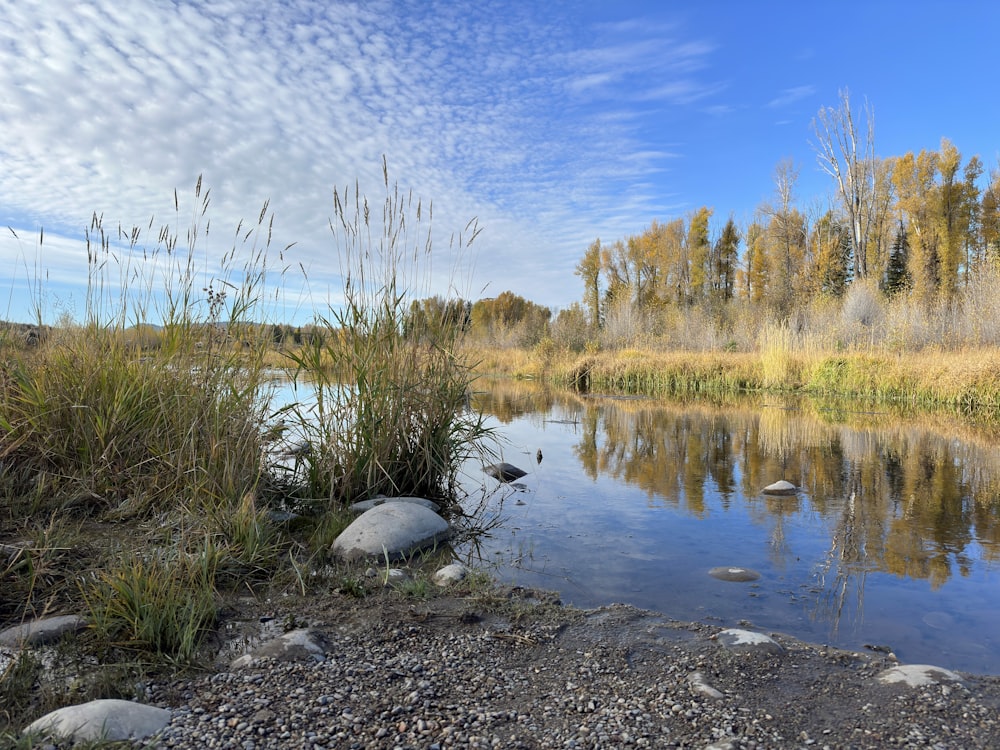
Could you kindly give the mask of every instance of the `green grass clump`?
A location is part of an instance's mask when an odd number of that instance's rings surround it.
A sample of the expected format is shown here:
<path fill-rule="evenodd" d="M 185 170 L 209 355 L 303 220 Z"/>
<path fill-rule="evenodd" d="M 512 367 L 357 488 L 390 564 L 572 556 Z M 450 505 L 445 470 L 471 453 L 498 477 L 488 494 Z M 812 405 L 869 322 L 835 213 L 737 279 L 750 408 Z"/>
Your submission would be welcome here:
<path fill-rule="evenodd" d="M 83 584 L 83 592 L 93 629 L 103 643 L 117 648 L 147 652 L 181 663 L 194 660 L 202 641 L 215 623 L 217 610 L 214 582 L 216 552 L 209 544 L 194 554 L 188 555 L 176 549 L 126 554 L 115 567 L 98 572 L 92 580 Z"/>
<path fill-rule="evenodd" d="M 180 250 L 178 231 L 166 225 L 148 243 L 141 228 L 108 236 L 96 215 L 87 233 L 88 287 L 85 318 L 79 325 L 64 317 L 36 346 L 18 347 L 8 343 L 0 370 L 0 494 L 17 501 L 13 516 L 71 508 L 89 514 L 146 515 L 175 509 L 180 500 L 194 507 L 214 505 L 227 498 L 238 498 L 262 481 L 260 428 L 266 404 L 261 347 L 253 333 L 266 273 L 266 245 L 258 249 L 256 235 L 268 229 L 263 210 L 257 227 L 238 233 L 232 249 L 223 255 L 217 274 L 207 278 L 200 270 L 200 244 L 207 236 L 207 223 L 202 227 L 209 200 L 199 181 L 195 194 L 202 207 L 187 235 L 187 251 Z M 246 258 L 240 269 L 236 257 Z"/>
<path fill-rule="evenodd" d="M 35 498 L 27 510 L 34 512 L 68 508 L 96 512 L 115 510 L 121 515 L 143 514 L 173 506 L 179 498 L 211 505 L 220 497 L 238 496 L 259 482 L 261 447 L 258 425 L 262 418 L 250 374 L 232 369 L 225 384 L 219 372 L 197 367 L 197 360 L 165 347 L 142 357 L 120 345 L 113 332 L 92 326 L 65 333 L 62 342 L 4 366 L 4 388 L 0 398 L 0 446 L 10 470 L 5 477 L 10 494 Z M 31 491 L 39 482 L 47 486 L 44 494 Z"/>

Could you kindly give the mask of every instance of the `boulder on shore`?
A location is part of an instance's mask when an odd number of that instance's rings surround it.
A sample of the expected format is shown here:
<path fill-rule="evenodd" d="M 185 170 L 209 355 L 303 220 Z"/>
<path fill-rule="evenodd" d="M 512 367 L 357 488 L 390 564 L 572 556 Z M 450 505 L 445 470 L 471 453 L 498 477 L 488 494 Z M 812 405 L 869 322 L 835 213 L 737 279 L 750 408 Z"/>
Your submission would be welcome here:
<path fill-rule="evenodd" d="M 353 503 L 348 507 L 352 512 L 363 513 L 368 511 L 377 506 L 392 503 L 411 503 L 423 506 L 437 513 L 440 511 L 440 507 L 437 503 L 425 498 L 410 496 L 405 496 L 387 497 L 382 496 Z"/>
<path fill-rule="evenodd" d="M 387 557 L 391 560 L 396 560 L 446 540 L 450 532 L 449 523 L 435 512 L 418 504 L 410 503 L 386 503 L 374 507 L 358 517 L 337 537 L 332 546 L 332 554 L 346 560 Z"/>
<path fill-rule="evenodd" d="M 58 709 L 34 721 L 24 729 L 23 735 L 40 735 L 77 741 L 107 741 L 140 740 L 150 737 L 163 730 L 171 720 L 170 710 L 124 700 L 112 699 L 103 699 Z"/>
<path fill-rule="evenodd" d="M 0 645 L 15 647 L 26 645 L 40 645 L 55 642 L 65 634 L 78 632 L 87 626 L 87 622 L 83 617 L 75 615 L 64 615 L 34 620 L 8 628 L 0 633 Z"/>

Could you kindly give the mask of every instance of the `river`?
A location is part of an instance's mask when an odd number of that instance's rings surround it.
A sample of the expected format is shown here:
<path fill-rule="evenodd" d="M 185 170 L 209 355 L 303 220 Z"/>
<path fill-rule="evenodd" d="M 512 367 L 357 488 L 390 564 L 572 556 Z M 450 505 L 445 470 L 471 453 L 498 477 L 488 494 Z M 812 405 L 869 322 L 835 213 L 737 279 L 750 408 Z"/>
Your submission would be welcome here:
<path fill-rule="evenodd" d="M 472 502 L 503 521 L 488 534 L 456 550 L 470 563 L 487 567 L 503 582 L 558 591 L 565 602 L 586 608 L 621 601 L 677 618 L 787 633 L 801 639 L 856 650 L 889 648 L 906 663 L 927 663 L 979 673 L 1000 673 L 1000 442 L 995 429 L 978 428 L 947 417 L 836 407 L 758 398 L 719 404 L 573 394 L 515 381 L 479 382 L 472 406 L 486 412 L 502 441 L 500 458 L 528 472 L 515 485 L 500 485 L 470 462 L 463 481 Z M 751 582 L 727 582 L 708 575 L 716 566 L 739 566 L 761 574 Z M 767 497 L 760 490 L 780 478 L 800 488 L 790 497 Z"/>

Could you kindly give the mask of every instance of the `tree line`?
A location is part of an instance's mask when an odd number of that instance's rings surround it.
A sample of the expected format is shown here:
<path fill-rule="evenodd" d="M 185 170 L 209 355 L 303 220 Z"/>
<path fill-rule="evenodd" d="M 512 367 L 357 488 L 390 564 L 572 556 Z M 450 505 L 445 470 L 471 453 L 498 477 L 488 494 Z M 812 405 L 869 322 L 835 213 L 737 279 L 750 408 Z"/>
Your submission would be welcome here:
<path fill-rule="evenodd" d="M 954 143 L 943 137 L 938 148 L 882 158 L 876 155 L 873 111 L 867 104 L 856 114 L 847 91 L 842 91 L 837 106 L 821 108 L 812 122 L 817 161 L 834 187 L 824 206 L 802 209 L 796 198 L 798 167 L 787 159 L 775 166 L 773 197 L 759 205 L 751 218 L 741 224 L 731 215 L 713 232 L 714 209 L 706 205 L 666 222 L 654 220 L 639 233 L 609 242 L 594 239 L 573 270 L 583 284 L 582 299 L 557 314 L 510 291 L 474 303 L 437 297 L 413 301 L 403 328 L 408 335 L 422 335 L 446 324 L 488 345 L 531 347 L 549 338 L 578 352 L 591 343 L 635 340 L 635 334 L 662 336 L 671 328 L 675 345 L 692 346 L 691 333 L 678 335 L 680 329 L 698 328 L 730 347 L 738 322 L 803 321 L 814 302 L 847 309 L 849 293 L 856 286 L 859 299 L 899 302 L 907 310 L 927 312 L 955 309 L 978 279 L 992 290 L 1000 276 L 1000 169 L 994 169 L 984 182 L 984 165 L 978 154 L 965 158 Z M 860 304 L 866 321 L 871 304 Z"/>
<path fill-rule="evenodd" d="M 602 327 L 608 315 L 623 306 L 645 310 L 677 306 L 707 305 L 714 310 L 736 298 L 761 305 L 783 317 L 820 295 L 841 298 L 854 281 L 866 281 L 888 295 L 906 294 L 922 305 L 951 301 L 978 272 L 1000 260 L 1000 171 L 994 170 L 984 190 L 979 187 L 984 168 L 978 155 L 964 160 L 957 147 L 945 137 L 937 150 L 884 158 L 874 155 L 874 116 L 866 105 L 862 119 L 853 114 L 848 93 L 842 92 L 838 108 L 822 108 L 813 123 L 818 161 L 835 183 L 835 200 L 817 216 L 809 216 L 796 205 L 795 190 L 798 172 L 792 161 L 779 162 L 774 173 L 774 198 L 758 207 L 752 220 L 740 228 L 731 215 L 715 238 L 708 231 L 714 209 L 704 206 L 665 224 L 654 221 L 640 233 L 607 244 L 597 239 L 588 248 L 574 270 L 584 284 L 583 304 L 591 326 Z"/>

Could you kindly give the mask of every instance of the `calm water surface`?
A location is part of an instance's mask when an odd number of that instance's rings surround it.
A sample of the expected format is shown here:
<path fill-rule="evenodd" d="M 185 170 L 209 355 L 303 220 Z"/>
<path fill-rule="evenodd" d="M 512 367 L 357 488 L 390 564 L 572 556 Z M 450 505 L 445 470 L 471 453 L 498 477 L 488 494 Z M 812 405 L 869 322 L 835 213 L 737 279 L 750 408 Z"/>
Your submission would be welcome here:
<path fill-rule="evenodd" d="M 815 406 L 743 401 L 726 407 L 635 399 L 587 397 L 500 381 L 474 397 L 506 439 L 502 458 L 529 472 L 516 487 L 499 485 L 470 465 L 466 485 L 474 499 L 485 483 L 490 510 L 505 521 L 487 537 L 458 550 L 475 565 L 489 564 L 504 582 L 557 590 L 566 602 L 585 607 L 623 601 L 679 619 L 748 626 L 851 649 L 888 645 L 903 662 L 932 664 L 980 673 L 1000 673 L 1000 437 L 943 418 L 829 411 Z M 762 575 L 756 582 L 734 583 L 713 579 L 707 571 L 722 565 L 752 568 Z M 802 488 L 795 497 L 765 497 L 759 490 L 781 478 Z"/>

